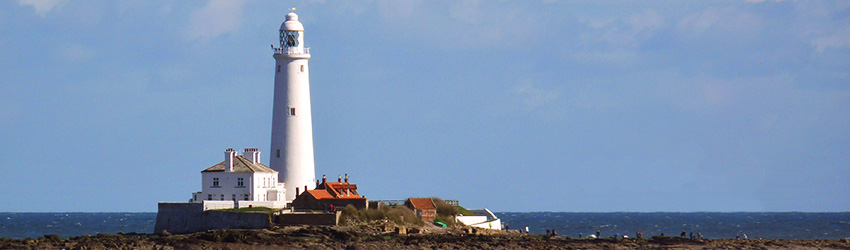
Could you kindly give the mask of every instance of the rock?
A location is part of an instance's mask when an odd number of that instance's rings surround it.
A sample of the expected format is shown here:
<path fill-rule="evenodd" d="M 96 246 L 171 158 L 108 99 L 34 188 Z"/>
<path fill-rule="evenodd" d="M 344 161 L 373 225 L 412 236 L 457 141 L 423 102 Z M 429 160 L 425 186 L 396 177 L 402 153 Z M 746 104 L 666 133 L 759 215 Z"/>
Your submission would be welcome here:
<path fill-rule="evenodd" d="M 45 234 L 44 237 L 46 240 L 51 241 L 59 241 L 60 239 L 58 235 L 54 234 Z"/>
<path fill-rule="evenodd" d="M 160 236 L 169 236 L 173 234 L 170 233 L 166 230 L 161 230 L 159 233 Z"/>
<path fill-rule="evenodd" d="M 175 248 L 171 246 L 161 245 L 156 245 L 155 248 L 155 250 L 174 250 Z"/>

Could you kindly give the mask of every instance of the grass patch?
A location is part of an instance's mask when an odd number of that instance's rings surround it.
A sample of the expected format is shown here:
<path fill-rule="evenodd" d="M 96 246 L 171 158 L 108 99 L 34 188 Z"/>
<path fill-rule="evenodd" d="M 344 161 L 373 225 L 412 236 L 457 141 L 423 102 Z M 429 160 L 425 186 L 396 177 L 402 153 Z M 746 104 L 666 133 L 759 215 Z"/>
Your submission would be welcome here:
<path fill-rule="evenodd" d="M 465 216 L 476 216 L 476 214 L 470 211 L 463 207 L 459 206 L 455 206 L 459 214 Z"/>

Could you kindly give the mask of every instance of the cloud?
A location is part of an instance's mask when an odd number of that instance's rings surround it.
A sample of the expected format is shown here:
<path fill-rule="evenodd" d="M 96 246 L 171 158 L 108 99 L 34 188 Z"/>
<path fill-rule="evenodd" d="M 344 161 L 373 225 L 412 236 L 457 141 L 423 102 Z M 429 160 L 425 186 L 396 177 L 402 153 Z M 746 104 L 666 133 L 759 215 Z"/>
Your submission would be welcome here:
<path fill-rule="evenodd" d="M 826 36 L 816 38 L 811 42 L 816 48 L 816 52 L 822 52 L 826 49 L 831 48 L 835 48 L 839 49 L 844 48 L 850 48 L 850 27 L 844 26 Z"/>
<path fill-rule="evenodd" d="M 694 36 L 698 36 L 707 33 L 733 33 L 729 35 L 740 35 L 750 33 L 761 25 L 762 21 L 759 17 L 738 10 L 733 8 L 710 8 L 701 12 L 688 15 L 681 19 L 678 24 L 678 28 L 680 32 Z"/>
<path fill-rule="evenodd" d="M 67 59 L 72 61 L 87 60 L 92 58 L 97 55 L 96 51 L 88 47 L 83 46 L 79 45 L 71 45 L 62 48 L 61 54 Z"/>
<path fill-rule="evenodd" d="M 199 10 L 192 14 L 189 25 L 186 30 L 187 34 L 190 39 L 196 39 L 207 40 L 212 39 L 227 33 L 236 31 L 240 27 L 243 9 L 246 1 L 232 0 L 211 0 L 204 8 Z"/>
<path fill-rule="evenodd" d="M 624 65 L 631 64 L 640 61 L 639 51 L 642 44 L 654 36 L 660 28 L 665 27 L 665 18 L 653 10 L 649 9 L 631 15 L 626 18 L 599 18 L 579 16 L 578 21 L 585 26 L 587 31 L 577 35 L 581 43 L 592 49 L 571 49 L 573 58 L 582 62 Z"/>
<path fill-rule="evenodd" d="M 426 41 L 435 39 L 452 40 L 447 45 L 461 48 L 480 47 L 496 47 L 513 46 L 525 43 L 535 38 L 542 28 L 535 15 L 527 15 L 523 6 L 516 6 L 488 1 L 469 0 L 442 2 L 438 4 L 430 4 L 430 2 L 416 1 L 377 1 L 377 9 L 386 24 L 402 31 L 405 35 L 420 36 L 428 36 L 416 39 Z"/>
<path fill-rule="evenodd" d="M 644 31 L 651 31 L 659 28 L 663 26 L 664 22 L 664 18 L 653 10 L 646 10 L 644 12 L 632 15 L 626 22 L 632 28 L 632 32 L 636 33 Z"/>
<path fill-rule="evenodd" d="M 527 109 L 533 109 L 547 104 L 558 99 L 560 96 L 560 91 L 549 90 L 543 89 L 534 85 L 530 83 L 523 83 L 525 84 L 518 85 L 513 88 L 512 91 L 517 94 L 521 97 Z"/>
<path fill-rule="evenodd" d="M 35 13 L 43 17 L 46 16 L 46 13 L 51 11 L 55 7 L 66 0 L 18 0 L 19 4 L 23 6 L 23 5 L 27 5 L 31 6 L 35 9 Z"/>

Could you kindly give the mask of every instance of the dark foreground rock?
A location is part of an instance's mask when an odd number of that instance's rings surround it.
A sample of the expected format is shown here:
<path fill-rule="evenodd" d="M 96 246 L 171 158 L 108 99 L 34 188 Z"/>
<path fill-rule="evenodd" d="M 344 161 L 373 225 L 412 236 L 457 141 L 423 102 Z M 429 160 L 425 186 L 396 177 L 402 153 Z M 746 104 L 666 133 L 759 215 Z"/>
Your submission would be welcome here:
<path fill-rule="evenodd" d="M 359 226 L 313 226 L 252 230 L 218 230 L 188 234 L 102 234 L 69 238 L 59 238 L 54 235 L 48 235 L 42 238 L 18 240 L 0 239 L 0 249 L 200 249 L 850 249 L 850 240 L 732 240 L 728 239 L 694 240 L 672 237 L 655 237 L 648 239 L 577 239 L 513 233 L 506 233 L 502 231 L 462 229 L 445 229 L 426 226 L 407 228 L 408 234 L 399 234 L 395 227 L 383 225 L 363 225 Z"/>

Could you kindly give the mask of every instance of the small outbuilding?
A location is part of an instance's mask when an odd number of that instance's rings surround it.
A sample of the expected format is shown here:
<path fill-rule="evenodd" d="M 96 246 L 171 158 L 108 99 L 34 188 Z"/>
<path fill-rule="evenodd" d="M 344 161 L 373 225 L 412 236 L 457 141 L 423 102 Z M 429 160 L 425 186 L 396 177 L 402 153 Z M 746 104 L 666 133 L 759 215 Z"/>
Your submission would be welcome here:
<path fill-rule="evenodd" d="M 437 214 L 437 210 L 436 206 L 431 198 L 408 198 L 405 202 L 405 206 L 413 210 L 417 217 L 424 221 L 431 222 L 435 220 Z"/>

